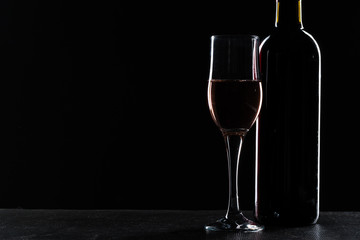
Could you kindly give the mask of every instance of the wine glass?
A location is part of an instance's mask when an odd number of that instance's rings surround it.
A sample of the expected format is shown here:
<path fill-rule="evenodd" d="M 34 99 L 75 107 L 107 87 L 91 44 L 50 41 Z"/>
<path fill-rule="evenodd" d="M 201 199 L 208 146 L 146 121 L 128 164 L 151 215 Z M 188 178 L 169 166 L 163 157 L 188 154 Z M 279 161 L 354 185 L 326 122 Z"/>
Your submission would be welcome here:
<path fill-rule="evenodd" d="M 210 73 L 208 87 L 208 102 L 211 115 L 214 121 L 221 131 L 224 137 L 225 141 L 228 163 L 229 187 L 229 193 L 228 208 L 225 217 L 205 226 L 205 230 L 216 231 L 230 231 L 238 230 L 248 232 L 254 232 L 261 231 L 263 227 L 245 217 L 239 207 L 238 188 L 238 169 L 242 144 L 245 136 L 256 120 L 260 111 L 262 100 L 262 86 L 259 77 L 258 57 L 259 43 L 259 37 L 252 35 L 215 35 L 211 37 L 211 52 Z"/>

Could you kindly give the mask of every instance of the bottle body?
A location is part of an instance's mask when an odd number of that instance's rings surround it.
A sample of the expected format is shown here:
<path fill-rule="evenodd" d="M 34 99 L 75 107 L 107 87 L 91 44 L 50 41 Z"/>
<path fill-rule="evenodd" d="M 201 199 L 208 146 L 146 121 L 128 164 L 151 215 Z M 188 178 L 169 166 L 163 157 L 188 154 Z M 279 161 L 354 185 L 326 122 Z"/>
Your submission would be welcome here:
<path fill-rule="evenodd" d="M 315 224 L 319 216 L 319 175 L 320 153 L 320 104 L 321 74 L 321 57 L 319 47 L 312 36 L 299 28 L 291 31 L 284 31 L 277 29 L 261 44 L 260 56 L 263 90 L 263 106 L 258 120 L 256 124 L 257 132 L 256 147 L 257 151 L 256 158 L 256 179 L 255 216 L 258 221 L 264 224 L 287 224 L 294 225 Z"/>

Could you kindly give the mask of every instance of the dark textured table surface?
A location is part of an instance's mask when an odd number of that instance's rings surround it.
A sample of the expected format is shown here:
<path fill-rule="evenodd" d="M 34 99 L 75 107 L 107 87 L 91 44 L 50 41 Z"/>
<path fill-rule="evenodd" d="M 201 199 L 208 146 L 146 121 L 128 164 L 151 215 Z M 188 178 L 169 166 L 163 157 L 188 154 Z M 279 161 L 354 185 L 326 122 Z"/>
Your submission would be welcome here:
<path fill-rule="evenodd" d="M 82 239 L 91 240 L 114 239 L 165 239 L 169 240 L 176 239 L 196 239 L 253 240 L 289 240 L 298 239 L 315 240 L 324 239 L 328 240 L 339 239 L 343 240 L 360 239 L 360 212 L 322 212 L 318 224 L 312 226 L 283 228 L 267 228 L 262 232 L 257 233 L 219 232 L 207 232 L 203 231 L 203 225 L 214 220 L 223 215 L 225 211 L 188 211 L 166 210 L 39 210 L 5 209 L 0 211 L 0 240 L 65 239 L 77 240 Z M 249 217 L 251 212 L 245 212 Z"/>

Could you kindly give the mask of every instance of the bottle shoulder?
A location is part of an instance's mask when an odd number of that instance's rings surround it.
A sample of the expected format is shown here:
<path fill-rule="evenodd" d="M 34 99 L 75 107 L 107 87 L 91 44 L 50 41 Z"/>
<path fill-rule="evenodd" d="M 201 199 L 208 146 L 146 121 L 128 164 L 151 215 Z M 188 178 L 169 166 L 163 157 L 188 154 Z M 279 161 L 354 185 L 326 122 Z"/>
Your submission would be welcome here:
<path fill-rule="evenodd" d="M 301 51 L 302 52 L 306 51 L 317 52 L 320 56 L 320 49 L 318 44 L 312 35 L 302 29 L 299 29 L 295 31 L 280 31 L 276 29 L 267 37 L 261 42 L 260 47 L 260 52 L 266 51 L 285 52 L 297 52 Z"/>

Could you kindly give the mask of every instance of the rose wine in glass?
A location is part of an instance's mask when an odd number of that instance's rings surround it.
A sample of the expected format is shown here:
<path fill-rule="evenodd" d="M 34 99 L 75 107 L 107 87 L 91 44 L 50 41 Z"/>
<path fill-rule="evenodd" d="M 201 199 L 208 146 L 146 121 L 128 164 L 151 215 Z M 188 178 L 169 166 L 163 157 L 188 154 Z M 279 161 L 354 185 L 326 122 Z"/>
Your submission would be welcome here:
<path fill-rule="evenodd" d="M 228 208 L 225 216 L 216 221 L 205 226 L 205 229 L 209 231 L 235 231 L 254 232 L 261 231 L 263 227 L 245 217 L 239 207 L 238 186 L 238 169 L 242 144 L 244 137 L 256 120 L 260 111 L 262 100 L 262 85 L 259 78 L 258 59 L 258 55 L 259 37 L 252 35 L 217 35 L 211 37 L 211 53 L 210 74 L 208 86 L 208 102 L 211 115 L 214 121 L 221 131 L 224 137 L 226 148 L 228 163 L 229 187 L 229 193 Z"/>
<path fill-rule="evenodd" d="M 219 79 L 212 79 L 209 81 L 208 94 L 208 101 L 211 114 L 214 121 L 224 134 L 236 134 L 241 131 L 245 133 L 251 128 L 259 113 L 262 100 L 262 86 L 260 80 Z"/>

